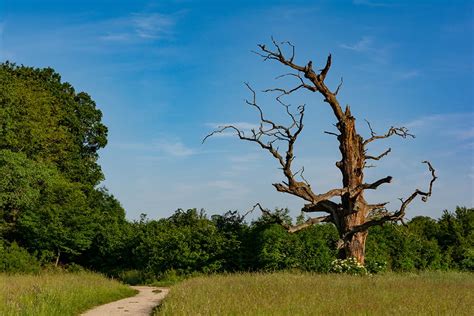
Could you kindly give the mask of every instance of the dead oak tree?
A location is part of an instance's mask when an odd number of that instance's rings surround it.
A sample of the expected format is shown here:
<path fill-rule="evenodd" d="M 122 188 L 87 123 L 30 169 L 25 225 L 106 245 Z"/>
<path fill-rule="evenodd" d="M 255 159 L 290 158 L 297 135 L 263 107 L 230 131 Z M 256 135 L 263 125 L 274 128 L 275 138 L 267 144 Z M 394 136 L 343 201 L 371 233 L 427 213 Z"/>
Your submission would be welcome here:
<path fill-rule="evenodd" d="M 373 182 L 364 182 L 364 168 L 368 167 L 367 160 L 380 160 L 390 153 L 390 149 L 376 156 L 367 154 L 367 148 L 370 143 L 393 136 L 398 136 L 403 138 L 414 137 L 405 127 L 391 127 L 384 135 L 377 135 L 367 121 L 371 134 L 366 140 L 357 133 L 354 119 L 348 106 L 343 110 L 337 99 L 337 95 L 342 85 L 342 80 L 333 92 L 327 87 L 325 80 L 331 66 L 331 54 L 327 58 L 325 66 L 320 70 L 314 71 L 312 61 L 302 66 L 295 63 L 295 48 L 290 42 L 278 43 L 272 39 L 274 45 L 271 49 L 264 45 L 258 45 L 260 51 L 254 52 L 265 60 L 275 61 L 289 68 L 294 72 L 282 76 L 290 76 L 296 78 L 297 84 L 293 89 L 276 88 L 263 91 L 279 93 L 276 99 L 285 109 L 290 119 L 290 125 L 281 125 L 265 117 L 261 107 L 257 104 L 255 91 L 247 84 L 253 98 L 245 102 L 257 110 L 260 121 L 259 127 L 247 133 L 233 125 L 221 126 L 202 141 L 213 135 L 228 130 L 233 130 L 240 139 L 255 143 L 264 150 L 268 151 L 279 164 L 286 180 L 273 185 L 277 191 L 297 196 L 306 202 L 302 211 L 308 213 L 322 212 L 326 215 L 311 218 L 299 225 L 289 225 L 280 220 L 259 204 L 255 206 L 267 215 L 272 216 L 291 233 L 321 222 L 331 222 L 336 226 L 340 237 L 339 246 L 342 259 L 353 257 L 364 265 L 366 239 L 369 227 L 391 221 L 402 221 L 408 205 L 419 195 L 425 203 L 431 195 L 433 183 L 436 179 L 435 171 L 429 161 L 423 161 L 432 173 L 427 192 L 417 189 L 407 199 L 401 199 L 401 205 L 397 211 L 388 211 L 385 203 L 369 204 L 364 197 L 364 190 L 375 190 L 380 186 L 391 182 L 392 177 L 388 176 Z M 319 93 L 330 107 L 337 121 L 336 126 L 338 133 L 326 132 L 337 136 L 341 158 L 336 164 L 342 174 L 342 187 L 317 194 L 303 176 L 304 168 L 296 172 L 292 168 L 295 144 L 304 127 L 305 106 L 298 107 L 297 113 L 292 113 L 289 106 L 281 98 L 303 89 Z M 291 51 L 291 56 L 287 57 L 283 51 L 283 45 L 287 45 Z M 284 154 L 276 144 L 284 143 L 286 147 Z"/>

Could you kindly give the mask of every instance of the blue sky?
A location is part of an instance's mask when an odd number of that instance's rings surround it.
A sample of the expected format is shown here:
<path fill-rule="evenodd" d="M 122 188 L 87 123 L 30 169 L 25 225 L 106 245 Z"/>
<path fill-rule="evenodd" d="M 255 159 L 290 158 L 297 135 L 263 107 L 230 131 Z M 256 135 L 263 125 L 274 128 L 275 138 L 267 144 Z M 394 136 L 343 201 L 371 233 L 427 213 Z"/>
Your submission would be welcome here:
<path fill-rule="evenodd" d="M 136 219 L 143 211 L 153 218 L 168 216 L 178 208 L 204 208 L 210 213 L 222 213 L 230 209 L 245 211 L 258 201 L 268 208 L 289 207 L 296 216 L 303 203 L 297 199 L 274 191 L 271 183 L 283 180 L 280 170 L 270 156 L 249 143 L 243 143 L 230 136 L 216 137 L 201 145 L 202 138 L 220 123 L 238 123 L 247 128 L 257 122 L 256 113 L 243 102 L 249 95 L 243 83 L 248 81 L 257 91 L 289 83 L 273 78 L 288 71 L 275 63 L 265 62 L 251 52 L 259 42 L 270 44 L 271 35 L 281 41 L 290 40 L 296 47 L 296 61 L 303 64 L 310 60 L 322 66 L 328 53 L 333 54 L 333 66 L 326 83 L 335 88 L 342 76 L 345 82 L 339 95 L 340 103 L 350 104 L 362 135 L 369 135 L 363 119 L 370 120 L 375 130 L 382 133 L 392 125 L 405 125 L 418 137 L 413 140 L 391 139 L 373 146 L 374 153 L 392 146 L 392 154 L 365 173 L 368 181 L 391 175 L 395 177 L 393 183 L 367 195 L 369 202 L 390 201 L 390 208 L 396 209 L 399 204 L 398 198 L 407 196 L 416 188 L 425 189 L 430 177 L 421 161 L 427 159 L 433 163 L 439 176 L 434 188 L 434 195 L 427 203 L 413 202 L 408 214 L 439 217 L 444 209 L 452 210 L 456 205 L 473 206 L 474 178 L 473 1 L 388 1 L 366 0 L 340 1 L 45 1 L 1 0 L 0 5 L 0 59 L 37 67 L 52 67 L 77 89 L 90 94 L 104 114 L 104 122 L 109 128 L 109 144 L 101 153 L 100 162 L 106 177 L 104 184 L 121 201 L 130 219 Z M 294 104 L 307 104 L 306 125 L 296 151 L 296 165 L 305 167 L 305 175 L 317 192 L 340 186 L 340 176 L 334 164 L 339 157 L 335 138 L 322 132 L 331 129 L 334 119 L 328 106 L 315 93 L 303 93 L 291 99 Z M 283 118 L 280 108 L 268 96 L 258 94 L 267 115 L 277 120 Z"/>

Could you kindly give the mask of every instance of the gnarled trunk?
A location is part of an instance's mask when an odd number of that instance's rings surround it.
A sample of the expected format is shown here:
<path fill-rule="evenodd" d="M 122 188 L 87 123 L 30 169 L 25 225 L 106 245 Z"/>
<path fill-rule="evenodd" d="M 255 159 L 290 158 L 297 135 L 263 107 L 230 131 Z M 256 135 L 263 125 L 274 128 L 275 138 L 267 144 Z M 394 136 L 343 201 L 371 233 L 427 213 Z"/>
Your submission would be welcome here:
<path fill-rule="evenodd" d="M 337 125 L 340 132 L 338 139 L 340 143 L 339 149 L 343 158 L 336 164 L 342 174 L 344 187 L 349 188 L 349 192 L 345 193 L 342 197 L 342 206 L 338 214 L 340 226 L 338 227 L 340 236 L 344 242 L 344 251 L 340 253 L 343 258 L 348 258 L 352 257 L 356 258 L 359 263 L 364 264 L 365 254 L 365 242 L 367 235 L 367 231 L 356 233 L 346 238 L 346 234 L 352 230 L 352 228 L 362 224 L 366 221 L 367 211 L 367 204 L 361 192 L 355 196 L 351 196 L 351 192 L 355 191 L 359 187 L 363 185 L 363 171 L 365 160 L 363 141 L 362 137 L 357 134 L 355 126 L 355 119 L 351 114 L 350 109 L 347 105 L 344 115 Z"/>
<path fill-rule="evenodd" d="M 318 71 L 314 71 L 312 61 L 308 61 L 305 65 L 299 65 L 294 62 L 296 48 L 289 42 L 279 43 L 272 39 L 275 50 L 270 49 L 265 45 L 258 45 L 261 52 L 255 52 L 265 60 L 274 60 L 298 72 L 280 76 L 291 76 L 297 79 L 298 85 L 291 89 L 276 88 L 264 90 L 266 92 L 278 92 L 277 102 L 285 107 L 291 123 L 285 126 L 274 122 L 265 117 L 261 107 L 257 104 L 255 91 L 246 83 L 252 94 L 252 99 L 245 102 L 257 110 L 260 118 L 260 126 L 247 132 L 234 125 L 224 125 L 205 137 L 203 142 L 212 135 L 229 130 L 235 131 L 239 139 L 255 143 L 274 157 L 281 168 L 286 179 L 280 183 L 273 184 L 277 191 L 293 195 L 303 199 L 306 203 L 302 209 L 304 213 L 322 212 L 326 215 L 312 217 L 296 225 L 288 224 L 278 216 L 263 208 L 258 202 L 254 207 L 258 206 L 263 213 L 273 218 L 292 234 L 320 222 L 331 222 L 335 224 L 340 236 L 340 258 L 354 258 L 362 265 L 365 260 L 365 244 L 369 227 L 391 221 L 399 221 L 404 217 L 407 206 L 419 195 L 424 202 L 431 196 L 433 183 L 436 179 L 435 170 L 428 161 L 422 162 L 427 164 L 432 176 L 428 191 L 416 190 L 405 200 L 397 211 L 389 212 L 385 207 L 386 203 L 368 204 L 364 198 L 364 190 L 369 189 L 374 190 L 383 184 L 391 182 L 392 177 L 388 176 L 371 183 L 364 183 L 363 169 L 367 160 L 379 160 L 390 153 L 390 148 L 377 156 L 366 155 L 367 145 L 373 141 L 397 135 L 403 138 L 414 137 L 405 127 L 391 127 L 385 135 L 377 135 L 367 121 L 372 136 L 364 140 L 356 131 L 355 120 L 347 106 L 344 112 L 336 97 L 343 83 L 343 79 L 333 92 L 324 83 L 332 62 L 332 56 L 328 56 L 324 68 Z M 303 128 L 304 105 L 298 107 L 298 113 L 291 113 L 289 105 L 280 99 L 301 89 L 320 93 L 331 108 L 337 121 L 336 126 L 340 134 L 325 131 L 337 137 L 342 158 L 336 164 L 343 176 L 343 187 L 317 194 L 303 176 L 304 168 L 296 171 L 291 167 L 295 157 L 293 153 L 295 143 Z M 281 45 L 286 43 L 291 48 L 291 56 L 285 57 Z M 284 154 L 279 151 L 278 143 L 286 144 L 286 150 Z M 340 197 L 340 204 L 332 200 Z M 297 175 L 303 180 L 298 182 Z"/>

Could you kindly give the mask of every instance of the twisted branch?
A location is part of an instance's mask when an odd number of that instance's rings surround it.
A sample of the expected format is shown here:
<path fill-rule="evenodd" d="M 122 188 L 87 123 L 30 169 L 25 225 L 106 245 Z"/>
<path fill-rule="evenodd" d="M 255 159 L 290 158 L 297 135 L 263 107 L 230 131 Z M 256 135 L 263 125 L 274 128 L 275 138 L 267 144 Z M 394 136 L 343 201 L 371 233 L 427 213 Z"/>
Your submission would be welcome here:
<path fill-rule="evenodd" d="M 384 207 L 386 203 L 374 205 L 374 209 L 381 209 L 385 211 L 383 216 L 370 219 L 364 223 L 360 225 L 353 227 L 351 230 L 344 234 L 343 239 L 347 240 L 354 234 L 358 232 L 365 231 L 369 228 L 376 225 L 380 225 L 388 221 L 402 221 L 404 217 L 408 206 L 417 196 L 421 196 L 421 200 L 426 203 L 428 199 L 432 194 L 432 190 L 433 184 L 436 181 L 437 177 L 434 169 L 429 161 L 423 161 L 423 163 L 427 164 L 431 175 L 431 179 L 429 185 L 428 191 L 424 191 L 417 189 L 405 200 L 401 199 L 402 203 L 398 211 L 391 213 L 387 211 Z"/>
<path fill-rule="evenodd" d="M 306 221 L 301 224 L 296 225 L 292 225 L 284 222 L 282 218 L 266 209 L 261 206 L 259 202 L 252 207 L 252 212 L 257 206 L 263 214 L 267 216 L 271 219 L 276 223 L 280 225 L 284 228 L 290 233 L 294 233 L 316 224 L 323 222 L 331 222 L 332 220 L 331 215 L 316 217 L 310 218 Z"/>
<path fill-rule="evenodd" d="M 366 120 L 367 123 L 371 133 L 371 137 L 364 141 L 363 144 L 365 146 L 371 142 L 378 139 L 382 139 L 391 137 L 392 135 L 396 135 L 401 137 L 404 138 L 410 137 L 415 138 L 415 135 L 409 133 L 409 130 L 405 127 L 391 127 L 386 134 L 382 135 L 378 135 L 374 132 L 370 123 Z"/>

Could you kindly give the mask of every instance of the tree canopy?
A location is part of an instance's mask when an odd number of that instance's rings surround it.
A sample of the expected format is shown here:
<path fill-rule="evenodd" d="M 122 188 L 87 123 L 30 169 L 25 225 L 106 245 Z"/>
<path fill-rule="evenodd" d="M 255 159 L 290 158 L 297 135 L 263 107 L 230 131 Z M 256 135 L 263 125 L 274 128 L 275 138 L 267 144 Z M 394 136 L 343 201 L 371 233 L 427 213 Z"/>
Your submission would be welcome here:
<path fill-rule="evenodd" d="M 107 144 L 107 127 L 101 122 L 102 114 L 88 94 L 81 92 L 77 93 L 69 83 L 61 81 L 60 75 L 50 68 L 41 69 L 15 65 L 7 62 L 0 65 L 0 227 L 0 234 L 10 242 L 16 242 L 20 245 L 46 258 L 59 258 L 61 253 L 72 256 L 79 254 L 88 248 L 97 232 L 96 225 L 109 215 L 110 209 L 105 210 L 101 209 L 101 203 L 114 198 L 106 193 L 97 191 L 96 187 L 104 177 L 97 161 L 99 149 Z M 124 220 L 124 211 L 120 208 L 115 215 Z"/>

